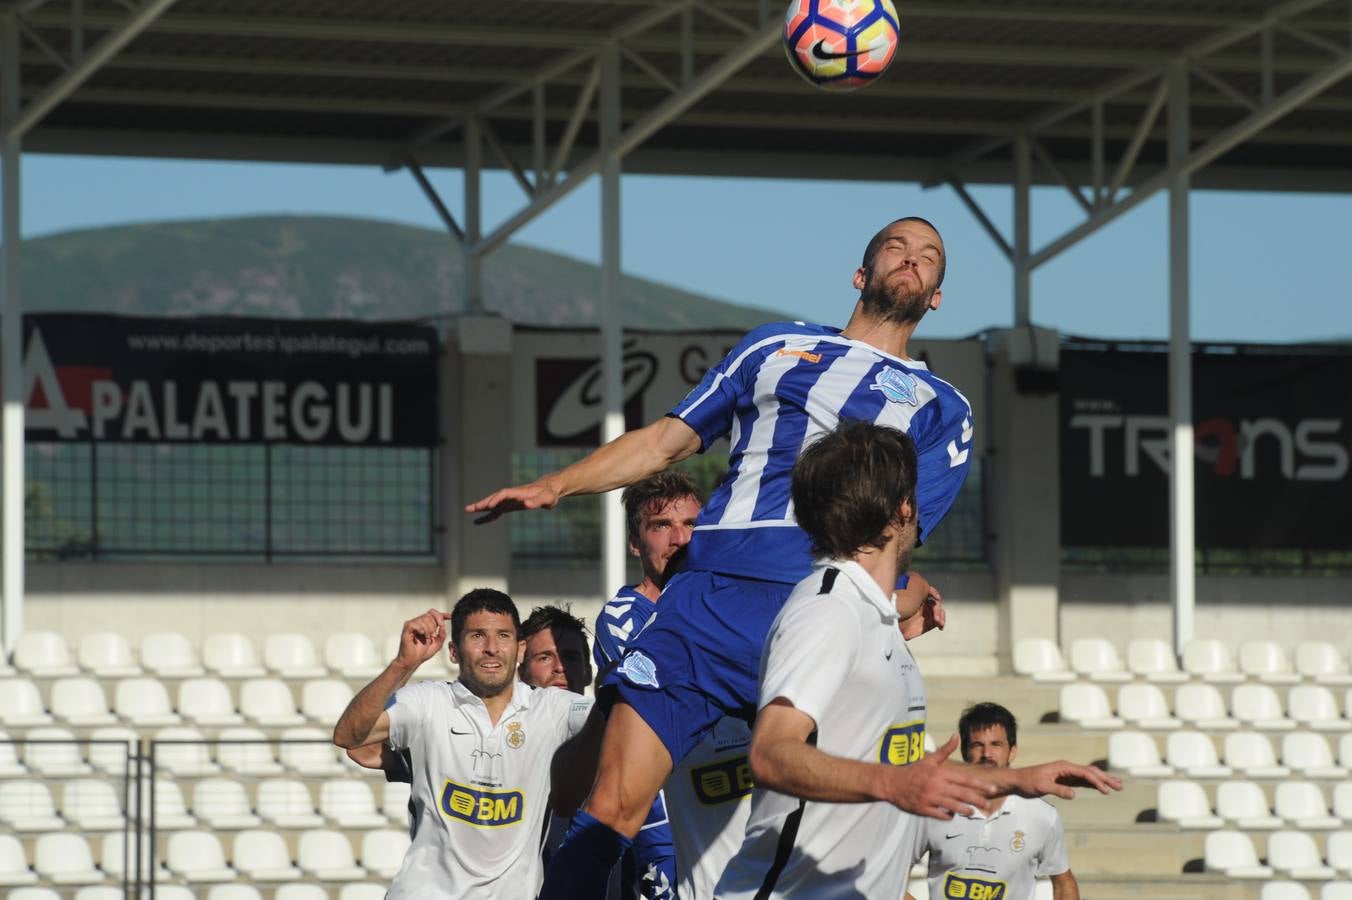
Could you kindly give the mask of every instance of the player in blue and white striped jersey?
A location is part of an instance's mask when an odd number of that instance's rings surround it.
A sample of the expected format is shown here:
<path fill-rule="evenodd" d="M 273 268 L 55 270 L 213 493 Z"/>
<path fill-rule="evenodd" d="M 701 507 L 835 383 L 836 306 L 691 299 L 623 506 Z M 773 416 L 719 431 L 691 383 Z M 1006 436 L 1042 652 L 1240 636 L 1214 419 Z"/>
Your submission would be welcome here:
<path fill-rule="evenodd" d="M 600 896 L 606 872 L 638 830 L 668 773 L 724 715 L 754 716 L 757 697 L 757 669 L 766 632 L 793 587 L 812 567 L 808 540 L 795 522 L 789 491 L 790 471 L 802 448 L 844 419 L 864 419 L 903 430 L 914 440 L 919 457 L 918 506 L 920 539 L 927 537 L 950 508 L 966 475 L 973 435 L 971 407 L 958 391 L 907 355 L 907 344 L 924 313 L 939 308 L 946 255 L 937 229 L 921 218 L 902 218 L 888 225 L 871 238 L 852 282 L 860 294 L 845 329 L 798 323 L 768 324 L 749 333 L 667 417 L 612 441 L 577 463 L 527 485 L 501 490 L 466 508 L 495 515 L 514 510 L 552 507 L 566 495 L 603 492 L 631 484 L 728 436 L 732 445 L 728 472 L 703 509 L 687 551 L 686 570 L 675 575 L 662 596 L 660 613 L 631 645 L 611 678 L 619 697 L 608 717 L 596 784 L 548 873 L 542 899 Z"/>

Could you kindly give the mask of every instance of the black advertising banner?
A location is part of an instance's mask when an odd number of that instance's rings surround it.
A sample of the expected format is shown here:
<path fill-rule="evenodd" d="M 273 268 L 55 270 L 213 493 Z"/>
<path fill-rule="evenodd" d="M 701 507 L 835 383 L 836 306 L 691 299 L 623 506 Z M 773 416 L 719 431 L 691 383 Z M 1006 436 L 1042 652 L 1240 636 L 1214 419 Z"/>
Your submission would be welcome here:
<path fill-rule="evenodd" d="M 1193 353 L 1196 538 L 1199 546 L 1208 548 L 1338 550 L 1352 549 L 1352 472 L 1352 355 L 1230 351 Z M 1168 544 L 1168 474 L 1170 462 L 1167 392 L 1167 355 L 1162 352 L 1061 348 L 1062 397 L 1061 484 L 1062 545 L 1084 547 L 1162 547 Z"/>
<path fill-rule="evenodd" d="M 152 318 L 89 314 L 35 314 L 24 317 L 23 369 L 27 437 L 29 441 L 243 443 L 283 443 L 350 446 L 427 447 L 437 444 L 437 335 L 431 327 L 403 324 L 237 318 Z"/>

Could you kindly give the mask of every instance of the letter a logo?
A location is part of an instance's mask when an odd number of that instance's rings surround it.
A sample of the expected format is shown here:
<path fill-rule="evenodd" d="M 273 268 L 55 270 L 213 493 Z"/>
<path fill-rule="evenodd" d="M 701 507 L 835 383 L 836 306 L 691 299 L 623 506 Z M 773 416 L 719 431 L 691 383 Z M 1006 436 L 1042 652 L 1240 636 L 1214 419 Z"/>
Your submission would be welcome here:
<path fill-rule="evenodd" d="M 23 392 L 26 410 L 26 429 L 43 430 L 52 430 L 64 438 L 78 437 L 78 432 L 86 427 L 86 417 L 83 411 L 69 407 L 39 329 L 34 328 L 28 345 L 23 364 Z M 45 408 L 33 408 L 32 403 L 35 387 L 40 387 L 46 404 Z"/>

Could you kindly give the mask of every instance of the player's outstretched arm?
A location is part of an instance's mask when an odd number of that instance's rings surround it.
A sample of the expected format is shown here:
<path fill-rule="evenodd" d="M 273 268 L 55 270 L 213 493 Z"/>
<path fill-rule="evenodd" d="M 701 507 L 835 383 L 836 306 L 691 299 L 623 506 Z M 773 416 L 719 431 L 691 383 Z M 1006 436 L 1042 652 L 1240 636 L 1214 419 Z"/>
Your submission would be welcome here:
<path fill-rule="evenodd" d="M 1078 883 L 1072 871 L 1068 870 L 1066 872 L 1050 877 L 1053 893 L 1053 900 L 1080 900 L 1080 893 L 1078 889 Z"/>
<path fill-rule="evenodd" d="M 579 494 L 596 494 L 627 486 L 656 473 L 696 452 L 700 447 L 700 438 L 692 428 L 678 418 L 667 416 L 639 429 L 623 434 L 575 463 L 527 484 L 501 489 L 464 507 L 467 513 L 484 513 L 475 523 L 482 524 L 509 512 L 542 508 L 552 508 L 564 497 Z"/>
<path fill-rule="evenodd" d="M 1096 766 L 1078 764 L 1062 760 L 1035 766 L 1016 768 L 963 767 L 986 779 L 999 795 L 1016 794 L 1028 797 L 1055 796 L 1065 799 L 1074 799 L 1076 787 L 1092 788 L 1103 794 L 1121 790 L 1124 782 Z"/>
<path fill-rule="evenodd" d="M 450 613 L 430 609 L 425 613 L 404 623 L 401 632 L 399 651 L 394 660 L 352 699 L 335 726 L 333 740 L 336 745 L 348 749 L 384 741 L 389 736 L 389 718 L 385 708 L 390 696 L 405 685 L 416 669 L 425 661 L 440 652 L 446 640 L 446 623 L 451 617 Z"/>

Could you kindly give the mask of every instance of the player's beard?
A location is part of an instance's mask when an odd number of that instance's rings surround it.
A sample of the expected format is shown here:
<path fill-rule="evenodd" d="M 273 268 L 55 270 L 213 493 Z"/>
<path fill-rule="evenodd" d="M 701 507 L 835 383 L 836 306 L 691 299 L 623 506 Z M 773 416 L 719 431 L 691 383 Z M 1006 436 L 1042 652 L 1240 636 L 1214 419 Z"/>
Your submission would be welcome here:
<path fill-rule="evenodd" d="M 882 273 L 872 273 L 860 295 L 860 301 L 866 314 L 883 321 L 898 324 L 917 324 L 929 308 L 936 288 L 921 288 L 917 290 L 905 282 L 893 284 Z M 918 282 L 920 274 L 914 272 Z"/>
<path fill-rule="evenodd" d="M 466 665 L 467 660 L 462 662 L 459 678 L 473 694 L 481 698 L 495 696 L 511 688 L 517 674 L 516 661 L 498 657 L 503 664 L 502 669 L 491 673 L 481 673 L 476 665 Z"/>

